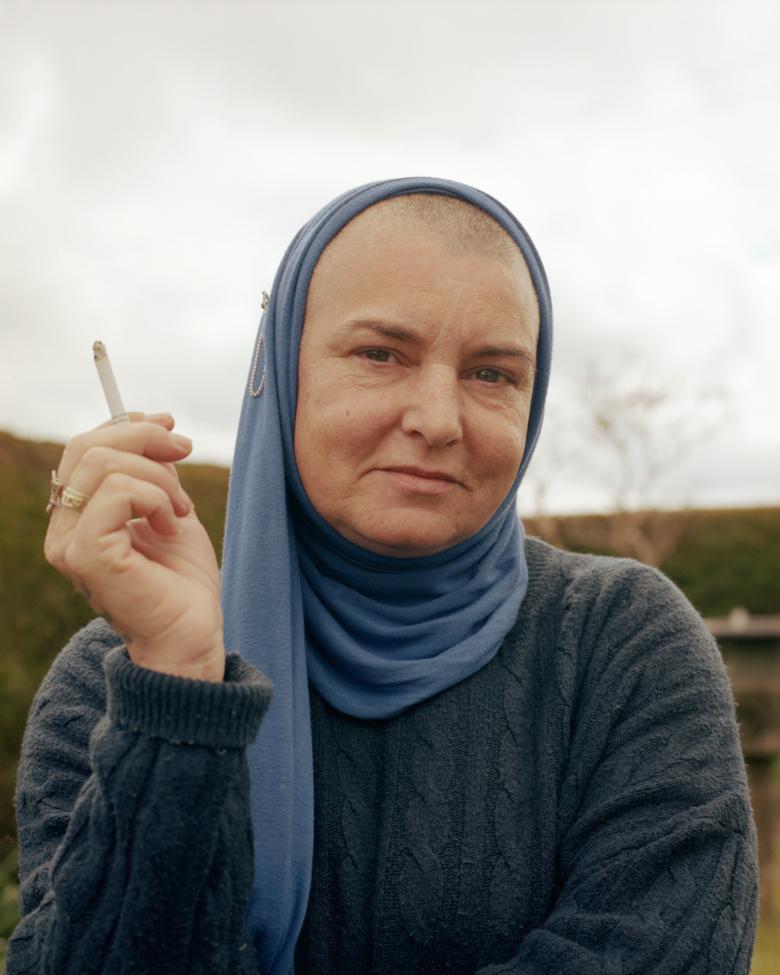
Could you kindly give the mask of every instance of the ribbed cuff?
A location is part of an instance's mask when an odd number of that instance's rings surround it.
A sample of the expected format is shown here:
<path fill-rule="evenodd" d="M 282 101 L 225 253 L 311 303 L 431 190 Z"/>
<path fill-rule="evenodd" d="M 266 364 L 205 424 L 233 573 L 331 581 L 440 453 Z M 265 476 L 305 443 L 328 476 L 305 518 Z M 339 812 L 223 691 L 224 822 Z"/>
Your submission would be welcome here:
<path fill-rule="evenodd" d="M 107 713 L 113 724 L 150 736 L 162 738 L 174 743 L 198 744 L 218 748 L 243 748 L 255 738 L 272 696 L 273 688 L 268 678 L 235 653 L 227 653 L 224 682 L 213 682 L 170 675 L 141 667 L 132 662 L 125 646 L 118 646 L 105 655 L 103 664 L 106 675 L 108 692 Z"/>

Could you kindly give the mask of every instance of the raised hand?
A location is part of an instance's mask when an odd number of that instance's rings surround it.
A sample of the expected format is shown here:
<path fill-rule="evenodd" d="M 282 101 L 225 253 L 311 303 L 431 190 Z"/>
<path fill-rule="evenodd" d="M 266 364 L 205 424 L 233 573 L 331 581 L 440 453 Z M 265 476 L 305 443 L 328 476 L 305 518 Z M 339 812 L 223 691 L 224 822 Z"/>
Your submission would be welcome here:
<path fill-rule="evenodd" d="M 59 507 L 53 509 L 44 545 L 45 558 L 77 587 L 97 613 L 104 616 L 124 639 L 131 659 L 140 666 L 175 675 L 218 681 L 223 680 L 225 657 L 223 639 L 219 568 L 212 544 L 179 480 L 174 463 L 190 454 L 192 442 L 173 433 L 174 419 L 168 414 L 130 413 L 130 423 L 107 423 L 74 437 L 65 447 L 57 473 L 58 481 L 90 497 L 81 508 Z"/>

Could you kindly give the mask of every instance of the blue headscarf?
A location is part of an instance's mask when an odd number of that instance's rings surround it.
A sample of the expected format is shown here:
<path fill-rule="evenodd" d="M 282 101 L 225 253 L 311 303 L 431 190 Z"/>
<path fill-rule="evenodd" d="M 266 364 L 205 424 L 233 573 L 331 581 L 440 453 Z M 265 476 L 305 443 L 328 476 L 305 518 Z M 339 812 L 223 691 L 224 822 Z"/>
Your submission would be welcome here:
<path fill-rule="evenodd" d="M 515 217 L 500 202 L 470 186 L 436 178 L 404 178 L 373 183 L 348 191 L 323 208 L 297 233 L 280 264 L 258 332 L 240 417 L 229 488 L 222 572 L 222 600 L 226 646 L 263 671 L 274 684 L 274 697 L 256 740 L 248 748 L 255 873 L 246 919 L 263 975 L 289 975 L 294 969 L 294 949 L 306 912 L 311 879 L 314 823 L 313 768 L 308 682 L 339 711 L 360 718 L 388 718 L 472 675 L 492 659 L 516 618 L 528 584 L 521 526 L 514 499 L 538 437 L 548 382 L 551 350 L 551 309 L 547 279 L 533 244 Z M 445 194 L 475 205 L 497 220 L 517 243 L 529 269 L 540 309 L 537 365 L 525 451 L 512 488 L 492 518 L 475 536 L 431 557 L 398 558 L 371 553 L 342 537 L 321 518 L 306 497 L 295 463 L 293 442 L 299 348 L 309 283 L 317 261 L 330 240 L 358 213 L 383 199 L 416 192 Z"/>

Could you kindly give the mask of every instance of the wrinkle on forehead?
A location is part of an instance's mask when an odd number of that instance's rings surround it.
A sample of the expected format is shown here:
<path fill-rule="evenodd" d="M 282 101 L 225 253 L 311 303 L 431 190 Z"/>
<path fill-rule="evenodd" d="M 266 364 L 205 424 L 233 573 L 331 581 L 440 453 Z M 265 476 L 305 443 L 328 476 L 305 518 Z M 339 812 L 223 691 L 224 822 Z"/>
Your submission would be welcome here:
<path fill-rule="evenodd" d="M 351 290 L 350 267 L 374 248 L 390 239 L 424 239 L 440 246 L 455 258 L 462 255 L 480 256 L 506 269 L 507 279 L 512 282 L 526 321 L 537 335 L 540 319 L 538 301 L 526 262 L 517 245 L 504 228 L 484 211 L 460 199 L 432 194 L 410 194 L 385 200 L 366 209 L 350 221 L 329 243 L 319 258 L 310 283 L 307 299 L 307 317 L 310 310 Z M 453 273 L 453 286 L 463 283 Z"/>

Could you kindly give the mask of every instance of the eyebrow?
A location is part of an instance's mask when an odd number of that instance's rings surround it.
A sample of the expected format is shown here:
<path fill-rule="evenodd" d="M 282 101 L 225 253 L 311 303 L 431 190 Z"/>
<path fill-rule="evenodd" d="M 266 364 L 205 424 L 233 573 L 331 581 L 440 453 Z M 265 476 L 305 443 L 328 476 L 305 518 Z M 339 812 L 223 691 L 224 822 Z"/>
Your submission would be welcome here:
<path fill-rule="evenodd" d="M 339 334 L 361 329 L 369 330 L 384 337 L 394 339 L 403 343 L 411 343 L 419 341 L 420 337 L 418 333 L 405 327 L 397 325 L 391 325 L 373 320 L 358 319 L 347 321 L 339 330 Z M 530 351 L 519 345 L 498 346 L 494 345 L 488 345 L 480 348 L 473 353 L 476 358 L 514 357 L 523 359 L 528 362 L 531 367 L 535 368 L 535 357 Z"/>

